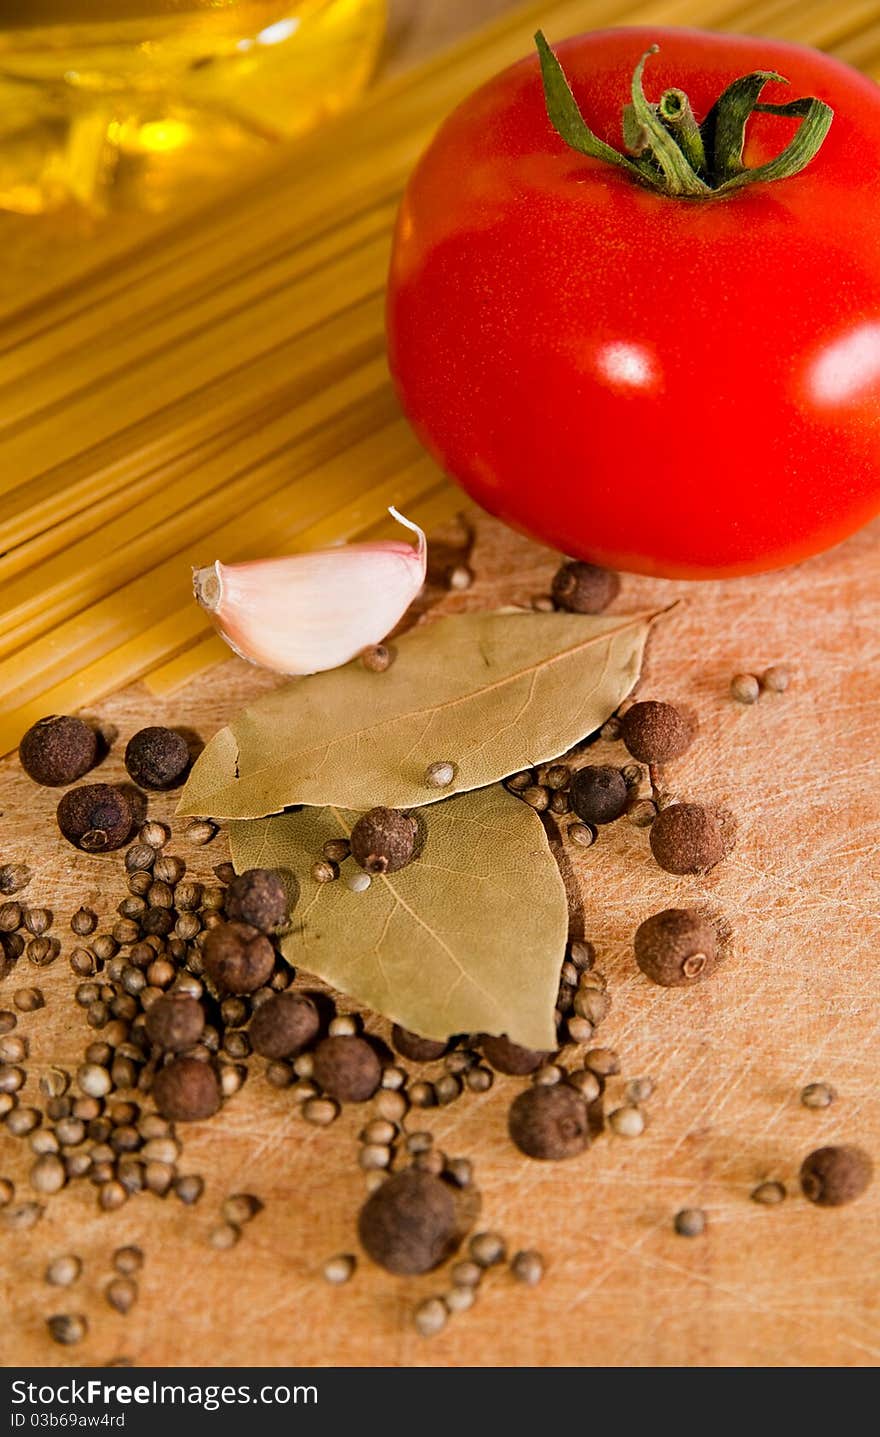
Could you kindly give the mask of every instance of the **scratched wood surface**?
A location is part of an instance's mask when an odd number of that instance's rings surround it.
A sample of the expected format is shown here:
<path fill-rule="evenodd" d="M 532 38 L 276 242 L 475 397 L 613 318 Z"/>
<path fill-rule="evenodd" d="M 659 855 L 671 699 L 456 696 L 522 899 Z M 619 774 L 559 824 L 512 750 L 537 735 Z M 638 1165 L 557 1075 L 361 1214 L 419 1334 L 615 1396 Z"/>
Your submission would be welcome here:
<path fill-rule="evenodd" d="M 491 1092 L 409 1120 L 432 1131 L 445 1152 L 473 1158 L 487 1226 L 503 1230 L 511 1246 L 540 1247 L 549 1262 L 545 1283 L 527 1292 L 500 1273 L 489 1277 L 474 1309 L 429 1343 L 412 1333 L 414 1303 L 444 1288 L 443 1274 L 394 1280 L 363 1262 L 349 1287 L 332 1290 L 319 1275 L 327 1256 L 354 1248 L 354 1225 L 365 1182 L 356 1165 L 357 1137 L 370 1107 L 350 1109 L 326 1132 L 303 1123 L 289 1095 L 269 1088 L 256 1061 L 246 1085 L 214 1121 L 187 1130 L 181 1169 L 204 1174 L 207 1191 L 197 1208 L 140 1196 L 114 1215 L 98 1215 L 92 1188 L 79 1183 L 50 1201 L 43 1221 L 28 1235 L 0 1231 L 5 1365 L 93 1364 L 124 1356 L 141 1365 L 546 1365 L 873 1366 L 880 1354 L 880 1181 L 850 1209 L 822 1212 L 797 1197 L 795 1179 L 802 1156 L 825 1141 L 858 1141 L 880 1162 L 877 1056 L 880 917 L 880 771 L 875 755 L 880 673 L 880 523 L 828 554 L 777 576 L 695 586 L 627 578 L 615 606 L 620 612 L 683 598 L 651 642 L 640 692 L 688 704 L 700 717 L 699 742 L 667 775 L 680 796 L 721 801 L 737 815 L 740 836 L 732 857 L 705 880 L 675 879 L 652 865 L 645 831 L 619 822 L 590 851 L 571 853 L 574 922 L 595 943 L 614 1004 L 599 1037 L 622 1054 L 624 1076 L 608 1084 L 609 1108 L 628 1078 L 648 1075 L 657 1083 L 641 1139 L 604 1136 L 578 1161 L 546 1166 L 519 1157 L 505 1136 L 506 1109 L 521 1083 L 499 1076 Z M 121 858 L 74 854 L 53 830 L 54 795 L 29 784 L 11 760 L 0 766 L 0 860 L 28 859 L 36 873 L 27 898 L 53 908 L 65 956 L 40 973 L 22 964 L 0 986 L 0 1007 L 22 982 L 40 983 L 47 1007 L 18 1021 L 32 1046 L 25 1100 L 50 1063 L 75 1063 L 92 1034 L 73 1002 L 68 916 L 84 900 L 109 917 L 124 891 Z M 711 982 L 687 994 L 654 989 L 635 971 L 630 943 L 637 922 L 660 907 L 703 900 L 728 917 L 734 936 L 728 960 Z M 233 659 L 162 704 L 137 685 L 101 703 L 99 716 L 120 734 L 100 777 L 120 778 L 125 738 L 147 722 L 187 725 L 206 738 L 270 680 Z M 465 596 L 429 590 L 430 613 L 516 602 L 546 590 L 556 557 L 481 519 L 472 556 L 477 583 Z M 101 1298 L 112 1249 L 136 1241 L 146 1252 L 139 1305 L 125 1318 Z M 206 1241 L 224 1195 L 246 1187 L 267 1203 L 234 1251 L 218 1255 Z M 744 709 L 726 696 L 730 674 L 776 662 L 793 669 L 790 692 Z M 63 1309 L 85 1312 L 91 1325 L 87 1342 L 69 1351 L 48 1343 L 44 1318 Z M 67 1250 L 81 1254 L 86 1268 L 78 1286 L 61 1293 L 40 1280 L 47 1260 Z M 27 1198 L 28 1146 L 1 1134 L 0 1169 Z M 700 1240 L 675 1237 L 671 1217 L 684 1204 L 705 1207 L 710 1227 Z M 204 851 L 172 841 L 198 877 L 227 856 L 223 834 Z M 801 1086 L 816 1079 L 832 1083 L 839 1096 L 824 1112 L 809 1112 L 797 1102 Z M 765 1176 L 786 1181 L 790 1197 L 773 1210 L 749 1202 L 750 1189 Z M 172 800 L 150 801 L 155 816 L 170 817 Z M 621 750 L 603 744 L 591 753 L 613 761 Z"/>

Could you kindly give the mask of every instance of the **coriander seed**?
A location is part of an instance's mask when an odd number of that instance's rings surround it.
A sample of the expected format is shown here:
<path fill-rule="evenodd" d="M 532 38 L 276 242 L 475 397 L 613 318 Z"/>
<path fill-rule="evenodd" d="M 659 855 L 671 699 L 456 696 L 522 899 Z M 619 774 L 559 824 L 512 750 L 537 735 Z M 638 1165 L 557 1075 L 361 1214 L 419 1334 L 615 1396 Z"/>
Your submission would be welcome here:
<path fill-rule="evenodd" d="M 425 770 L 424 779 L 426 786 L 436 788 L 449 788 L 454 782 L 458 772 L 456 764 L 449 760 L 440 760 L 429 764 Z"/>
<path fill-rule="evenodd" d="M 37 721 L 25 734 L 21 740 L 18 752 L 21 766 L 31 779 L 41 785 L 51 787 L 67 786 L 77 781 L 95 765 L 98 759 L 98 738 L 94 728 L 77 717 L 54 715 Z"/>
<path fill-rule="evenodd" d="M 322 1271 L 325 1280 L 334 1285 L 341 1285 L 350 1281 L 356 1269 L 356 1258 L 350 1254 L 340 1254 L 328 1260 L 324 1265 Z"/>
<path fill-rule="evenodd" d="M 643 1114 L 637 1106 L 624 1105 L 612 1111 L 609 1117 L 609 1125 L 616 1134 L 630 1138 L 639 1136 L 644 1130 L 645 1123 Z"/>
<path fill-rule="evenodd" d="M 0 1178 L 0 1207 L 5 1207 L 11 1203 L 14 1197 L 15 1191 L 14 1185 L 10 1179 L 6 1178 Z"/>
<path fill-rule="evenodd" d="M 379 673 L 385 672 L 391 665 L 393 661 L 393 654 L 391 649 L 383 644 L 377 644 L 366 647 L 361 654 L 361 661 L 364 667 L 370 672 Z"/>
<path fill-rule="evenodd" d="M 533 785 L 520 792 L 519 797 L 537 812 L 546 811 L 550 803 L 550 791 L 542 785 Z"/>
<path fill-rule="evenodd" d="M 800 1173 L 802 1191 L 809 1201 L 822 1206 L 840 1206 L 857 1198 L 869 1187 L 873 1174 L 873 1165 L 868 1155 L 858 1147 L 847 1145 L 823 1147 L 811 1153 L 803 1162 Z"/>
<path fill-rule="evenodd" d="M 82 1261 L 77 1255 L 65 1255 L 54 1259 L 48 1264 L 43 1277 L 47 1283 L 54 1286 L 64 1287 L 72 1285 L 80 1277 L 82 1270 Z"/>
<path fill-rule="evenodd" d="M 109 1281 L 104 1290 L 104 1294 L 108 1304 L 120 1313 L 124 1315 L 128 1313 L 138 1298 L 138 1286 L 130 1277 L 115 1277 Z"/>
<path fill-rule="evenodd" d="M 51 1338 L 60 1345 L 73 1345 L 78 1343 L 86 1337 L 88 1330 L 88 1321 L 82 1314 L 54 1314 L 47 1319 L 47 1325 Z"/>
<path fill-rule="evenodd" d="M 524 770 L 508 777 L 504 782 L 509 791 L 516 793 L 520 793 L 533 786 L 535 782 L 534 775 L 531 770 Z"/>
<path fill-rule="evenodd" d="M 597 836 L 596 830 L 589 825 L 581 823 L 574 823 L 569 826 L 567 830 L 568 836 L 577 846 L 587 848 L 593 845 L 596 840 Z"/>
<path fill-rule="evenodd" d="M 237 1244 L 241 1236 L 241 1230 L 231 1223 L 223 1223 L 214 1228 L 209 1235 L 209 1242 L 212 1247 L 218 1250 L 228 1250 Z"/>
<path fill-rule="evenodd" d="M 315 882 L 322 884 L 334 881 L 339 877 L 339 865 L 329 860 L 323 859 L 317 861 L 311 866 L 310 875 Z"/>
<path fill-rule="evenodd" d="M 33 1012 L 45 1007 L 45 998 L 41 989 L 34 987 L 27 987 L 16 990 L 13 994 L 13 1004 L 20 1012 Z"/>
<path fill-rule="evenodd" d="M 0 905 L 0 932 L 7 933 L 13 932 L 20 927 L 24 916 L 24 911 L 21 904 L 16 901 L 9 901 Z"/>
<path fill-rule="evenodd" d="M 602 1093 L 602 1081 L 594 1072 L 585 1069 L 572 1071 L 567 1075 L 567 1080 L 588 1104 L 594 1102 Z"/>
<path fill-rule="evenodd" d="M 758 679 L 752 673 L 738 673 L 730 680 L 730 695 L 736 701 L 745 705 L 751 705 L 757 702 L 761 691 Z"/>
<path fill-rule="evenodd" d="M 469 1252 L 471 1257 L 481 1268 L 486 1269 L 503 1262 L 506 1257 L 506 1245 L 504 1239 L 497 1233 L 484 1231 L 473 1236 L 469 1243 Z"/>
<path fill-rule="evenodd" d="M 197 819 L 188 824 L 184 833 L 186 840 L 195 846 L 204 846 L 213 841 L 219 830 L 215 824 L 207 820 Z"/>
<path fill-rule="evenodd" d="M 445 1294 L 443 1300 L 448 1312 L 453 1315 L 467 1311 L 472 1307 L 476 1299 L 476 1291 L 473 1287 L 457 1286 Z"/>
<path fill-rule="evenodd" d="M 329 1126 L 339 1115 L 340 1109 L 338 1104 L 334 1099 L 326 1097 L 308 1097 L 302 1105 L 303 1117 L 309 1122 L 317 1126 Z"/>
<path fill-rule="evenodd" d="M 0 867 L 0 895 L 13 895 L 29 885 L 32 875 L 30 868 L 25 864 L 5 864 Z"/>
<path fill-rule="evenodd" d="M 492 1086 L 494 1080 L 492 1070 L 479 1064 L 469 1069 L 465 1075 L 465 1084 L 470 1091 L 477 1093 L 487 1092 Z"/>
<path fill-rule="evenodd" d="M 682 1236 L 689 1237 L 700 1236 L 706 1229 L 706 1215 L 701 1209 L 681 1209 L 674 1217 L 674 1228 L 676 1233 Z"/>
<path fill-rule="evenodd" d="M 196 1175 L 185 1175 L 176 1179 L 173 1185 L 176 1196 L 186 1205 L 192 1205 L 198 1201 L 202 1195 L 204 1188 L 204 1182 L 202 1178 Z"/>
<path fill-rule="evenodd" d="M 65 1185 L 67 1181 L 67 1174 L 64 1164 L 58 1156 L 48 1151 L 38 1158 L 30 1170 L 29 1179 L 31 1185 L 35 1191 L 43 1195 L 50 1195 L 59 1192 Z"/>
<path fill-rule="evenodd" d="M 542 1280 L 545 1270 L 545 1262 L 540 1252 L 533 1250 L 520 1250 L 513 1257 L 510 1264 L 511 1273 L 516 1280 L 528 1286 L 535 1286 Z"/>
<path fill-rule="evenodd" d="M 376 1096 L 376 1110 L 382 1119 L 395 1124 L 399 1123 L 404 1117 L 407 1111 L 408 1105 L 406 1097 L 402 1092 L 383 1088 L 382 1087 Z"/>
<path fill-rule="evenodd" d="M 343 862 L 350 856 L 351 848 L 349 839 L 345 838 L 330 839 L 324 843 L 322 849 L 322 854 L 325 859 L 338 865 Z"/>
<path fill-rule="evenodd" d="M 819 1082 L 807 1085 L 801 1092 L 800 1101 L 803 1106 L 812 1109 L 820 1109 L 828 1107 L 834 1101 L 835 1092 L 828 1084 Z"/>
<path fill-rule="evenodd" d="M 784 1200 L 786 1196 L 786 1187 L 779 1181 L 763 1181 L 754 1188 L 750 1195 L 752 1200 L 763 1205 L 776 1205 Z"/>
<path fill-rule="evenodd" d="M 763 672 L 760 678 L 761 685 L 764 690 L 774 693 L 782 693 L 786 691 L 790 682 L 790 674 L 787 668 L 780 666 L 772 666 Z"/>
<path fill-rule="evenodd" d="M 78 936 L 86 936 L 94 932 L 98 922 L 97 915 L 91 910 L 81 906 L 72 916 L 70 922 L 71 930 Z"/>
<path fill-rule="evenodd" d="M 448 1314 L 446 1306 L 442 1299 L 434 1297 L 422 1301 L 416 1309 L 414 1316 L 414 1324 L 421 1337 L 431 1337 L 440 1332 L 446 1325 Z"/>
<path fill-rule="evenodd" d="M 458 1287 L 473 1288 L 477 1287 L 482 1280 L 484 1269 L 479 1263 L 472 1260 L 463 1260 L 456 1263 L 451 1267 L 450 1274 L 451 1281 Z"/>

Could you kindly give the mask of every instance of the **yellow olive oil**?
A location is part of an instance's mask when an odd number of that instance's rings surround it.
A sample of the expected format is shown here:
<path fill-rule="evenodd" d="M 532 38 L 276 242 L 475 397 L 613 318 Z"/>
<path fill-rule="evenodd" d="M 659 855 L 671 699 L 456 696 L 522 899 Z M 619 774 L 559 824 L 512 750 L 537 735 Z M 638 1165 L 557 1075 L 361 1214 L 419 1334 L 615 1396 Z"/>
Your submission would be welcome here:
<path fill-rule="evenodd" d="M 384 32 L 387 0 L 0 0 L 0 208 L 36 214 L 74 201 L 95 211 L 117 208 L 166 209 L 198 182 L 242 167 L 274 141 L 299 134 L 352 101 L 370 76 Z"/>

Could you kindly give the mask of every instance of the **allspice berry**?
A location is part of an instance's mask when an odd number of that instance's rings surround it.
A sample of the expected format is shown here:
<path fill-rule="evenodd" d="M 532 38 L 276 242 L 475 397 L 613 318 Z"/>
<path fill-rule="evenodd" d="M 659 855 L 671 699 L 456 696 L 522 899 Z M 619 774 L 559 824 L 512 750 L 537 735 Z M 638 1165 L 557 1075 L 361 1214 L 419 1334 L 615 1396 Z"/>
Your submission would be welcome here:
<path fill-rule="evenodd" d="M 693 724 L 678 709 L 669 703 L 654 701 L 642 701 L 634 704 L 621 718 L 621 737 L 631 755 L 641 762 L 649 764 L 662 764 L 679 757 L 690 747 L 694 736 Z"/>
<path fill-rule="evenodd" d="M 254 868 L 243 872 L 231 881 L 226 891 L 225 910 L 228 918 L 249 924 L 265 933 L 273 932 L 285 921 L 288 911 L 288 900 L 284 885 L 277 871 L 263 868 Z"/>
<path fill-rule="evenodd" d="M 166 993 L 157 998 L 149 1007 L 145 1020 L 146 1032 L 151 1042 L 157 1047 L 172 1051 L 180 1051 L 191 1047 L 200 1041 L 205 1025 L 205 1014 L 202 1004 L 194 997 L 181 993 Z"/>
<path fill-rule="evenodd" d="M 134 816 L 128 799 L 122 790 L 106 784 L 92 784 L 69 790 L 59 802 L 56 815 L 58 826 L 63 836 L 73 845 L 87 852 L 105 852 L 121 848 L 127 841 L 134 823 Z"/>
<path fill-rule="evenodd" d="M 725 855 L 725 845 L 720 818 L 714 810 L 696 803 L 680 803 L 660 811 L 651 825 L 649 839 L 653 856 L 660 867 L 669 872 L 680 875 L 705 873 L 717 865 Z"/>
<path fill-rule="evenodd" d="M 713 925 L 693 909 L 667 909 L 648 918 L 637 929 L 634 939 L 635 958 L 639 968 L 652 981 L 663 987 L 685 986 L 706 979 L 715 969 L 717 962 L 717 937 Z"/>
<path fill-rule="evenodd" d="M 378 1089 L 381 1083 L 382 1071 L 380 1060 L 369 1042 L 357 1036 L 335 1036 L 325 1038 L 315 1049 L 313 1076 L 326 1094 L 340 1102 L 366 1102 Z"/>
<path fill-rule="evenodd" d="M 132 780 L 142 788 L 155 791 L 169 790 L 179 785 L 183 780 L 189 768 L 190 760 L 188 745 L 182 735 L 171 729 L 159 726 L 150 726 L 139 731 L 127 743 L 124 758 L 125 766 Z"/>
<path fill-rule="evenodd" d="M 612 822 L 621 817 L 626 810 L 629 798 L 626 782 L 620 769 L 605 765 L 591 765 L 578 770 L 573 776 L 570 789 L 570 801 L 572 809 L 585 824 L 604 824 Z"/>
<path fill-rule="evenodd" d="M 98 739 L 95 730 L 83 720 L 72 716 L 52 715 L 38 721 L 24 735 L 19 746 L 19 759 L 22 767 L 31 779 L 44 786 L 65 786 L 78 780 L 94 766 L 98 757 Z"/>
<path fill-rule="evenodd" d="M 841 1145 L 823 1147 L 813 1152 L 804 1160 L 800 1172 L 801 1187 L 808 1200 L 821 1206 L 841 1206 L 857 1198 L 870 1186 L 873 1174 L 871 1158 L 861 1149 L 854 1146 Z"/>
<path fill-rule="evenodd" d="M 571 612 L 586 614 L 597 614 L 603 611 L 617 595 L 620 589 L 620 577 L 613 571 L 580 561 L 572 561 L 562 565 L 554 577 L 551 590 L 553 599 L 559 607 Z"/>
<path fill-rule="evenodd" d="M 219 990 L 225 993 L 251 993 L 268 983 L 274 969 L 275 952 L 269 939 L 254 926 L 235 921 L 218 924 L 207 932 L 202 952 L 205 968 Z"/>
<path fill-rule="evenodd" d="M 251 1019 L 248 1033 L 254 1052 L 271 1059 L 282 1059 L 300 1053 L 312 1040 L 319 1030 L 319 1014 L 314 1002 L 305 995 L 285 991 L 274 995 L 259 1006 Z"/>
<path fill-rule="evenodd" d="M 375 807 L 360 817 L 351 832 L 351 854 L 366 872 L 377 875 L 399 871 L 411 861 L 415 845 L 416 825 L 412 818 L 398 810 L 385 807 Z"/>
<path fill-rule="evenodd" d="M 157 1072 L 153 1080 L 152 1091 L 157 1108 L 161 1116 L 171 1121 L 198 1121 L 212 1116 L 220 1107 L 221 1093 L 219 1080 L 212 1064 L 193 1057 L 181 1056 L 173 1059 Z"/>
<path fill-rule="evenodd" d="M 455 1201 L 450 1187 L 437 1176 L 415 1169 L 408 1169 L 387 1179 L 368 1197 L 359 1214 L 358 1230 L 361 1243 L 372 1260 L 389 1272 L 400 1275 L 413 1275 L 428 1272 L 444 1261 L 457 1248 L 459 1236 Z"/>
<path fill-rule="evenodd" d="M 590 1140 L 588 1105 L 577 1089 L 563 1082 L 552 1086 L 535 1086 L 521 1092 L 510 1107 L 508 1123 L 510 1136 L 517 1148 L 529 1157 L 542 1160 L 560 1160 L 576 1156 L 587 1148 Z"/>
<path fill-rule="evenodd" d="M 505 1036 L 484 1035 L 481 1040 L 481 1046 L 484 1057 L 494 1070 L 508 1075 L 523 1076 L 533 1073 L 552 1055 L 548 1052 L 531 1050 L 515 1043 Z"/>
<path fill-rule="evenodd" d="M 449 1046 L 448 1042 L 429 1039 L 409 1031 L 395 1023 L 392 1028 L 391 1040 L 393 1046 L 398 1053 L 411 1061 L 420 1063 L 433 1061 L 443 1056 L 447 1051 Z"/>

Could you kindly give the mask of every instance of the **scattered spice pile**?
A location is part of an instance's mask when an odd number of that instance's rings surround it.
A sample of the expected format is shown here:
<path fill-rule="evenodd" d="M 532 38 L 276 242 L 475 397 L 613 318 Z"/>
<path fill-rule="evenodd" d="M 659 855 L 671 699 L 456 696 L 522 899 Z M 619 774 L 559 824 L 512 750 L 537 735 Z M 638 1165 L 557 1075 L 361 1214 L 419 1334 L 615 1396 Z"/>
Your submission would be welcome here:
<path fill-rule="evenodd" d="M 503 1235 L 475 1231 L 481 1204 L 471 1160 L 442 1153 L 413 1117 L 488 1090 L 497 1074 L 519 1080 L 509 1105 L 508 1135 L 520 1153 L 545 1163 L 576 1158 L 605 1132 L 636 1139 L 644 1129 L 653 1083 L 646 1077 L 623 1078 L 620 1055 L 596 1040 L 612 1000 L 592 942 L 564 937 L 565 900 L 540 817 L 575 845 L 591 846 L 606 825 L 625 819 L 644 830 L 656 864 L 673 875 L 703 875 L 729 855 L 736 834 L 732 817 L 709 802 L 677 799 L 667 786 L 667 766 L 685 756 L 698 733 L 694 717 L 663 701 L 628 702 L 646 630 L 621 619 L 615 631 L 628 633 L 617 690 L 598 695 L 599 721 L 559 758 L 495 774 L 499 760 L 482 754 L 477 789 L 471 755 L 448 750 L 400 781 L 423 794 L 418 805 L 379 803 L 348 811 L 316 806 L 276 817 L 241 817 L 231 825 L 236 860 L 256 841 L 272 865 L 218 862 L 212 885 L 192 880 L 167 826 L 147 817 L 144 791 L 172 790 L 188 777 L 192 755 L 183 734 L 153 726 L 130 737 L 125 765 L 136 788 L 79 782 L 102 758 L 101 735 L 79 718 L 42 719 L 21 741 L 21 766 L 36 783 L 66 789 L 57 806 L 58 829 L 69 842 L 93 854 L 126 850 L 114 873 L 121 895 L 109 927 L 87 903 L 70 915 L 66 955 L 76 982 L 73 995 L 94 1034 L 75 1070 L 56 1065 L 41 1074 L 38 1093 L 23 1101 L 30 1041 L 17 1026 L 45 1004 L 40 987 L 18 985 L 22 963 L 38 968 L 54 962 L 63 948 L 52 912 L 26 904 L 30 870 L 20 862 L 0 867 L 0 975 L 12 988 L 12 1006 L 0 1009 L 0 1115 L 9 1134 L 27 1141 L 34 1156 L 26 1199 L 0 1177 L 0 1224 L 23 1231 L 38 1224 L 48 1200 L 73 1181 L 93 1185 L 99 1210 L 114 1211 L 139 1194 L 173 1195 L 187 1207 L 202 1199 L 204 1180 L 182 1168 L 185 1124 L 214 1118 L 254 1072 L 289 1094 L 307 1123 L 328 1128 L 347 1104 L 369 1105 L 356 1156 L 368 1189 L 356 1228 L 365 1253 L 391 1274 L 429 1273 L 449 1262 L 446 1291 L 420 1303 L 412 1320 L 426 1337 L 469 1308 L 489 1271 L 504 1267 L 525 1286 L 540 1282 L 546 1265 L 540 1252 L 519 1249 L 509 1260 Z M 532 870 L 516 869 L 516 881 L 527 888 L 546 849 L 540 882 L 562 893 L 563 935 L 543 918 L 544 950 L 524 953 L 536 976 L 525 1007 L 547 1004 L 544 1047 L 514 1041 L 533 1018 L 511 1010 L 518 1032 L 461 1034 L 439 1001 L 428 1001 L 420 1032 L 392 1020 L 385 1043 L 308 982 L 314 972 L 363 999 L 309 942 L 308 916 L 316 897 L 335 894 L 348 931 L 354 934 L 376 883 L 424 881 L 449 816 L 501 814 L 510 829 L 526 823 Z M 633 935 L 633 963 L 663 988 L 691 985 L 709 978 L 723 958 L 727 932 L 720 916 L 695 908 L 669 908 L 646 918 Z M 871 1181 L 871 1161 L 856 1147 L 825 1147 L 804 1159 L 800 1185 L 810 1202 L 835 1206 L 859 1196 Z M 582 564 L 565 564 L 554 581 L 552 607 L 578 615 L 598 615 L 618 592 L 618 577 Z M 218 1249 L 231 1248 L 263 1207 L 257 1195 L 240 1193 L 227 1197 L 209 1241 Z M 132 1247 L 116 1251 L 105 1300 L 121 1314 L 134 1308 L 143 1253 Z M 79 1343 L 89 1330 L 85 1314 L 67 1310 L 47 1317 L 50 1337 L 61 1344 Z M 69 1253 L 51 1260 L 44 1276 L 51 1287 L 71 1288 L 83 1271 L 80 1257 Z M 356 668 L 383 684 L 404 659 L 376 645 Z M 219 830 L 214 816 L 191 815 L 181 835 L 189 844 L 210 844 Z M 588 762 L 595 736 L 624 744 L 629 760 L 619 766 Z M 355 1255 L 330 1256 L 322 1269 L 327 1282 L 344 1285 L 357 1271 Z M 695 1238 L 706 1229 L 705 1213 L 685 1208 L 672 1218 L 676 1233 Z M 806 1107 L 826 1107 L 835 1097 L 828 1085 L 813 1082 L 800 1095 Z M 782 1183 L 767 1179 L 751 1193 L 768 1206 L 786 1197 Z M 615 638 L 604 620 L 595 662 L 606 670 Z M 765 691 L 783 693 L 788 677 L 777 667 L 762 676 Z M 402 1014 L 414 995 L 400 992 L 391 1001 Z M 747 687 L 737 675 L 731 694 L 745 703 Z M 295 764 L 283 769 L 287 786 L 300 783 Z M 372 778 L 384 783 L 382 757 Z"/>

